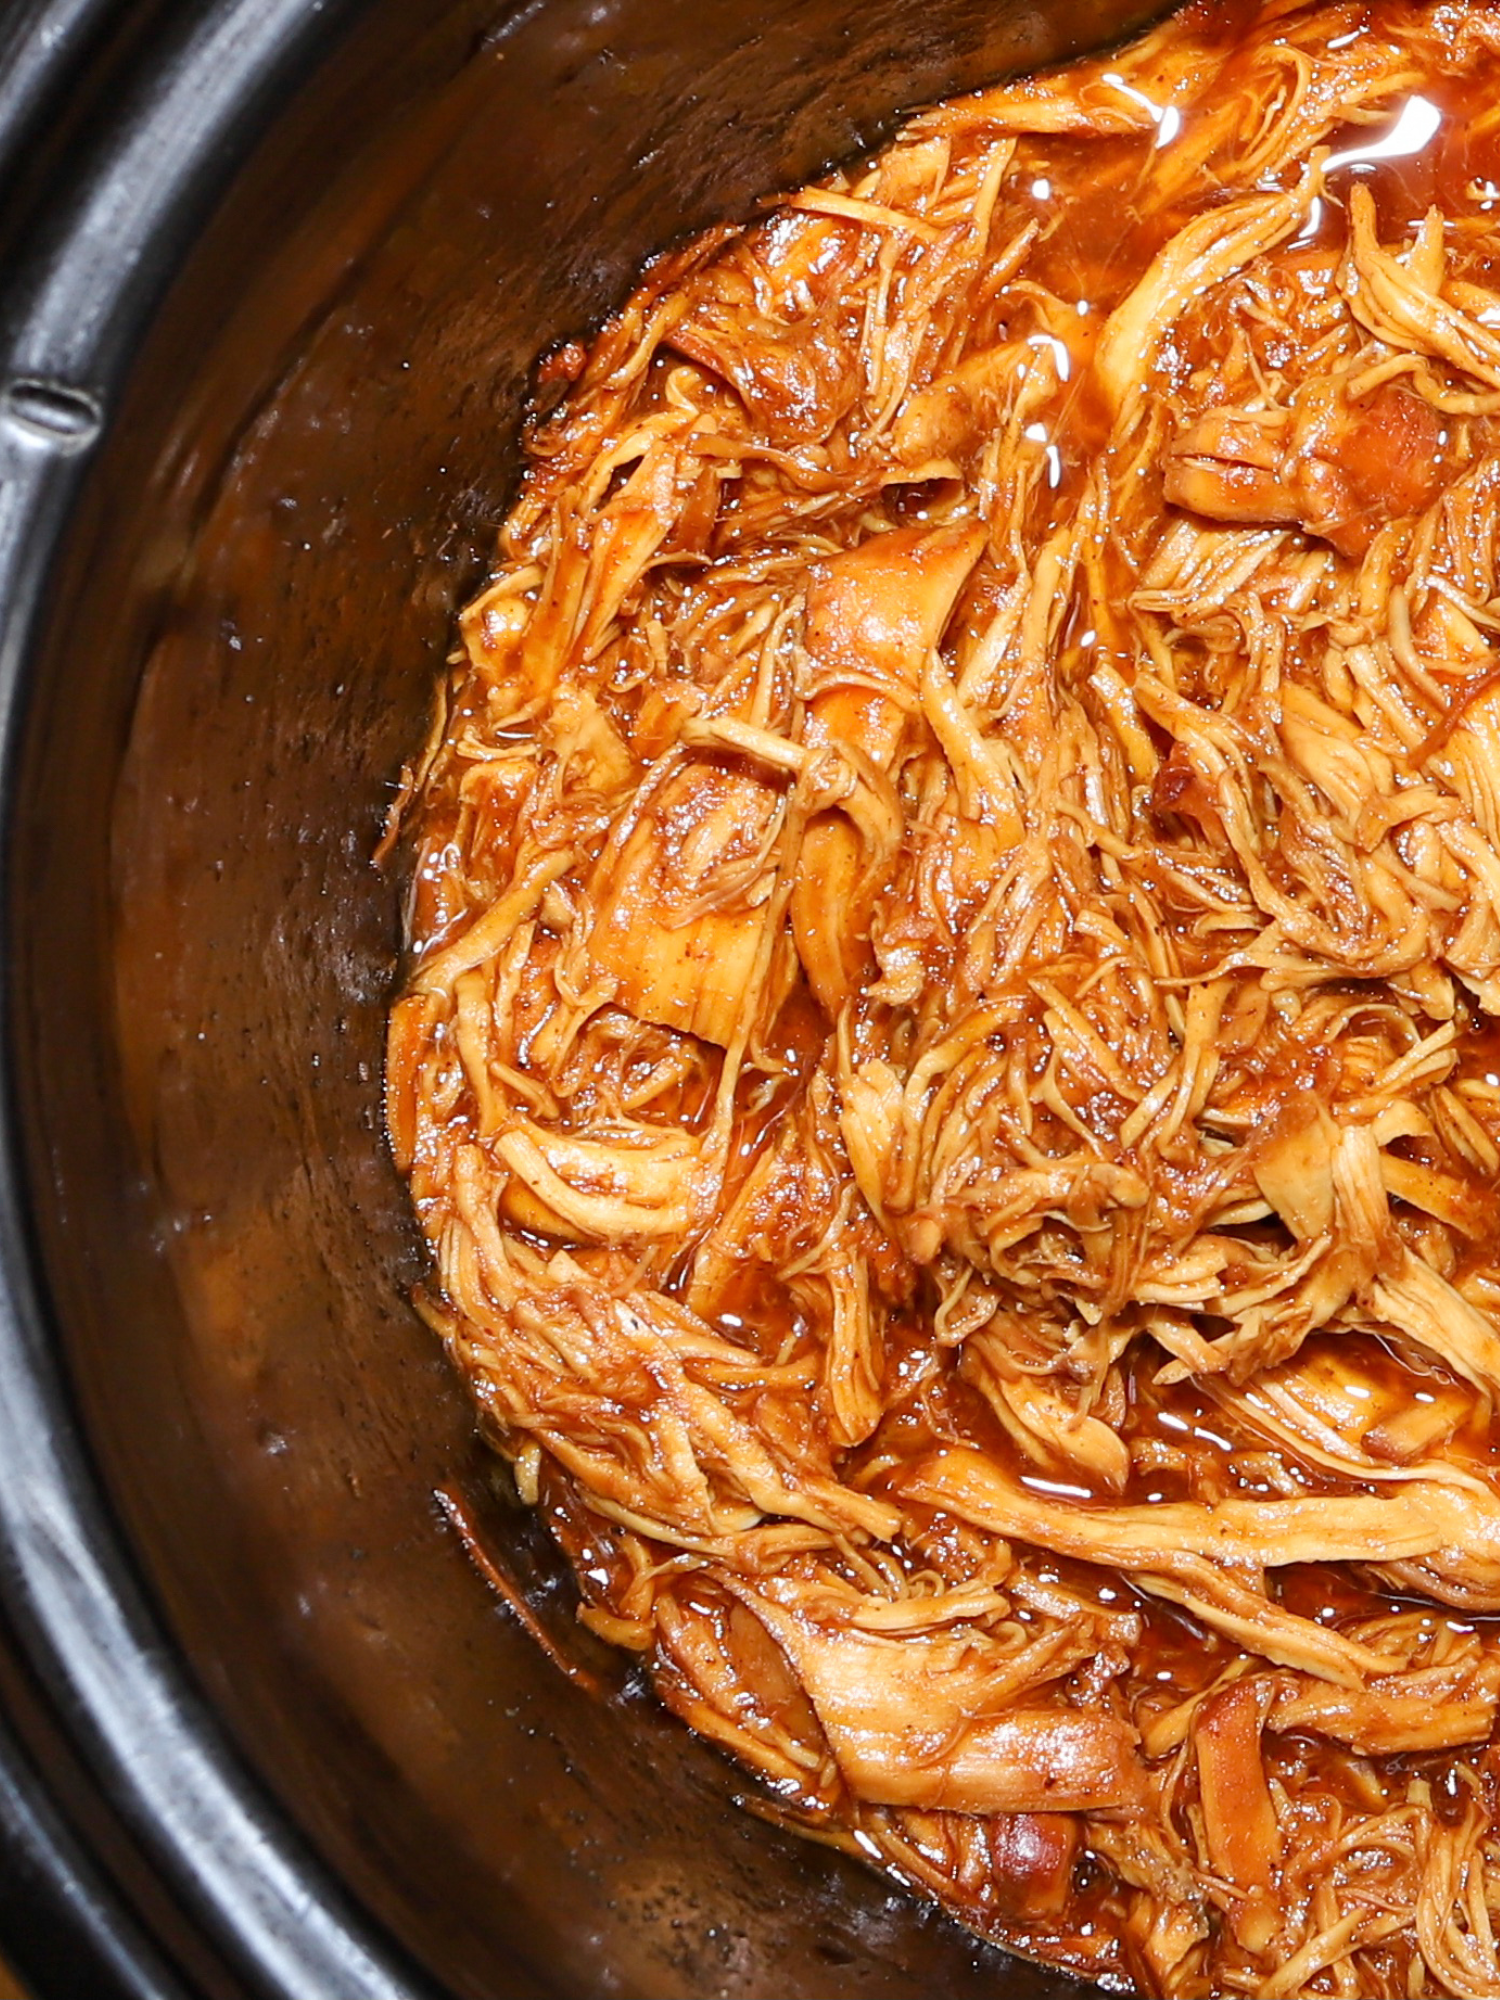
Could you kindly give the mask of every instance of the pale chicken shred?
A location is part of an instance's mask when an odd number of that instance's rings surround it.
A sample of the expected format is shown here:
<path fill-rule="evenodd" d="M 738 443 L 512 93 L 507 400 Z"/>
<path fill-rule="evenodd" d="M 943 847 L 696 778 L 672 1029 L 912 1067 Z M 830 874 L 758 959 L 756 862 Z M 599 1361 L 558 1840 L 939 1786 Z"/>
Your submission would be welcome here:
<path fill-rule="evenodd" d="M 1270 5 L 1186 12 L 1125 52 L 924 112 L 878 157 L 660 261 L 594 343 L 550 364 L 568 395 L 529 435 L 529 467 L 490 584 L 465 612 L 437 729 L 403 801 L 417 838 L 410 980 L 390 1024 L 388 1127 L 437 1262 L 427 1306 L 494 1437 L 579 1564 L 584 1621 L 644 1655 L 672 1707 L 764 1777 L 783 1814 L 931 1891 L 977 1930 L 1110 1983 L 1160 1995 L 1497 1995 L 1500 1894 L 1500 1457 L 1500 227 L 1500 121 L 1488 103 L 1500 18 L 1489 6 Z M 1419 167 L 1375 163 L 1434 101 L 1449 115 Z"/>

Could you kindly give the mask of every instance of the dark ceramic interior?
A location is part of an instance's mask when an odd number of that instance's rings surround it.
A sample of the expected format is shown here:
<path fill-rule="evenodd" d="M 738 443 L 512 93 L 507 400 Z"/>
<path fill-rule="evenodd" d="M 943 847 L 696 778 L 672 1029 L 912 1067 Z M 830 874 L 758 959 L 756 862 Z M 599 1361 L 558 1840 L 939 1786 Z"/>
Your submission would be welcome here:
<path fill-rule="evenodd" d="M 735 1808 L 748 1782 L 663 1714 L 605 1648 L 586 1644 L 546 1537 L 517 1508 L 407 1297 L 423 1258 L 381 1135 L 381 1024 L 397 969 L 400 879 L 370 863 L 397 769 L 418 741 L 454 610 L 479 577 L 516 474 L 515 433 L 536 352 L 598 319 L 648 252 L 878 139 L 898 110 L 1118 36 L 1150 8 L 1123 0 L 544 0 L 510 11 L 489 0 L 375 0 L 262 126 L 220 205 L 183 254 L 71 514 L 31 675 L 11 838 L 20 914 L 13 1028 L 37 1242 L 87 1434 L 149 1593 L 247 1763 L 338 1878 L 439 1985 L 461 1996 L 1013 1996 L 1078 1990 L 986 1947 L 861 1867 Z M 434 1496 L 461 1494 L 528 1609 L 522 1616 L 480 1580 Z"/>

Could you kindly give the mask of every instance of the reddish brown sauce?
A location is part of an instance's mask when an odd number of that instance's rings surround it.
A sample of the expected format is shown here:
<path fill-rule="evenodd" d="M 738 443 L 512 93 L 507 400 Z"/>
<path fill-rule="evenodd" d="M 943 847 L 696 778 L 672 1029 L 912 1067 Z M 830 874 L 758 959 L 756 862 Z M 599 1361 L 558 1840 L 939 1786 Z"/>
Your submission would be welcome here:
<path fill-rule="evenodd" d="M 530 436 L 531 469 L 447 683 L 446 721 L 409 793 L 417 836 L 409 987 L 391 1019 L 389 1129 L 435 1255 L 434 1324 L 577 1573 L 585 1622 L 646 1658 L 662 1698 L 765 1780 L 775 1812 L 884 1866 L 990 1937 L 1141 1992 L 1394 1995 L 1499 1992 L 1495 1726 L 1500 1690 L 1500 360 L 1500 120 L 1489 105 L 1500 19 L 1486 4 L 1192 5 L 1134 48 L 920 114 L 879 157 L 659 261 L 589 349 L 572 342 L 542 364 L 539 390 L 572 387 Z"/>

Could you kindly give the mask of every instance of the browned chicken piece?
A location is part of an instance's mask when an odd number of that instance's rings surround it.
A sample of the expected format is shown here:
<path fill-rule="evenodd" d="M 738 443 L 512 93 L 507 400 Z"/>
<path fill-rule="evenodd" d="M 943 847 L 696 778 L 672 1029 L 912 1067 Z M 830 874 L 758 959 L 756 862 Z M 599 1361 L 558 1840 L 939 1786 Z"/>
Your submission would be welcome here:
<path fill-rule="evenodd" d="M 1077 1815 L 1055 1812 L 999 1814 L 991 1820 L 989 1847 L 997 1883 L 997 1900 L 1007 1913 L 1018 1919 L 1057 1917 L 1066 1910 L 1081 1845 L 1081 1822 Z"/>
<path fill-rule="evenodd" d="M 871 1803 L 974 1813 L 1028 1813 L 1139 1805 L 1144 1783 L 1133 1730 L 1105 1710 L 1081 1710 L 1036 1698 L 1078 1659 L 1087 1639 L 1055 1635 L 1013 1651 L 997 1645 L 979 1630 L 959 1624 L 896 1634 L 868 1632 L 817 1613 L 817 1593 L 786 1578 L 759 1591 L 736 1585 L 736 1594 L 773 1638 L 804 1688 L 842 1774 L 854 1795 Z"/>
<path fill-rule="evenodd" d="M 678 765 L 603 857 L 593 879 L 595 918 L 589 941 L 592 956 L 615 980 L 620 1001 L 641 1019 L 682 1030 L 723 1046 L 734 1038 L 746 994 L 755 992 L 770 919 L 767 843 L 773 838 L 780 807 L 780 789 L 751 773 L 704 759 Z"/>
<path fill-rule="evenodd" d="M 806 733 L 808 746 L 849 755 L 857 778 L 863 765 L 883 773 L 896 755 L 926 654 L 937 646 L 987 536 L 978 523 L 948 528 L 904 528 L 880 535 L 813 569 L 809 586 L 805 643 L 821 686 L 810 704 Z M 807 826 L 790 906 L 797 948 L 813 990 L 829 1015 L 837 1015 L 871 963 L 868 920 L 881 883 L 880 864 L 895 857 L 872 855 L 853 813 L 833 807 L 815 816 Z"/>
<path fill-rule="evenodd" d="M 1366 1689 L 1337 1689 L 1303 1676 L 1277 1683 L 1267 1714 L 1267 1727 L 1281 1731 L 1328 1737 L 1366 1755 L 1414 1754 L 1487 1741 L 1494 1727 L 1500 1684 L 1500 1668 L 1494 1658 L 1461 1651 L 1448 1667 L 1423 1670 L 1374 1682 Z"/>
<path fill-rule="evenodd" d="M 1353 560 L 1363 556 L 1381 526 L 1418 513 L 1439 489 L 1444 439 L 1442 420 L 1428 403 L 1396 382 L 1386 382 L 1356 400 L 1349 399 L 1346 382 L 1316 378 L 1298 389 L 1287 406 L 1255 410 L 1214 408 L 1175 431 L 1162 466 L 1167 501 L 1222 523 L 1293 523 Z"/>
<path fill-rule="evenodd" d="M 1262 1953 L 1279 1929 L 1272 1892 L 1281 1861 L 1281 1838 L 1261 1756 L 1261 1736 L 1269 1690 L 1253 1681 L 1242 1681 L 1213 1695 L 1199 1710 L 1193 1733 L 1199 1781 L 1199 1797 L 1209 1861 L 1214 1871 L 1245 1893 L 1232 1907 L 1231 1924 L 1239 1940 L 1252 1952 Z"/>

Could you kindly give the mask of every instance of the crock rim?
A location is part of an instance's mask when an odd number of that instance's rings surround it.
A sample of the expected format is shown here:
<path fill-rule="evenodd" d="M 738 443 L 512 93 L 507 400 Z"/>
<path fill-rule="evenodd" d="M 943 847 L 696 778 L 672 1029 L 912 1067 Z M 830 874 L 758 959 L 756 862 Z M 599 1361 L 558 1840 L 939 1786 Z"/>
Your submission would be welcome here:
<path fill-rule="evenodd" d="M 30 1199 L 13 1077 L 0 1078 L 0 1564 L 0 1660 L 39 1699 L 86 1792 L 146 1869 L 192 1937 L 192 1959 L 212 1964 L 226 1990 L 283 2000 L 434 2000 L 438 1991 L 323 1864 L 234 1747 L 151 1602 L 79 1429 L 29 1221 Z M 90 460 L 106 437 L 134 360 L 168 285 L 264 124 L 359 15 L 365 0 L 212 0 L 169 10 L 111 88 L 111 105 L 21 219 L 0 285 L 0 842 L 9 865 L 18 758 L 51 573 Z M 39 1994 L 178 2000 L 187 1990 L 112 1866 L 93 1850 L 73 1793 L 63 1800 L 19 1704 L 7 1701 L 0 1672 L 0 1845 L 42 1899 L 51 1948 L 24 1934 L 5 1942 Z M 120 0 L 29 0 L 19 32 L 0 47 L 0 172 L 87 81 L 88 63 L 121 16 Z M 17 901 L 7 867 L 0 891 L 0 955 L 16 935 Z M 8 1073 L 16 1051 L 14 995 L 0 987 L 0 1043 Z"/>

